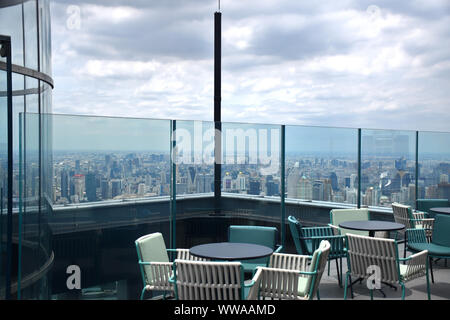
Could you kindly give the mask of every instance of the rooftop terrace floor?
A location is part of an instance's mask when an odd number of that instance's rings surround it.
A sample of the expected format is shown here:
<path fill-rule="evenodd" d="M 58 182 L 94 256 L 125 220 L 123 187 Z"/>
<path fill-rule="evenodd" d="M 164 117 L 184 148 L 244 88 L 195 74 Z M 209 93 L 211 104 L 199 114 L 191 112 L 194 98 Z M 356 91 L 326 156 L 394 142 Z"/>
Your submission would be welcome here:
<path fill-rule="evenodd" d="M 431 272 L 429 276 L 430 282 L 431 300 L 450 300 L 450 260 L 445 267 L 445 260 L 433 261 L 433 266 L 434 284 L 431 280 Z M 347 264 L 346 259 L 343 259 L 343 285 L 341 289 L 338 284 L 336 265 L 334 261 L 331 262 L 330 273 L 328 277 L 327 267 L 323 274 L 319 288 L 321 300 L 331 299 L 334 300 L 344 299 L 344 292 L 345 274 L 347 270 Z M 410 281 L 405 284 L 405 300 L 427 300 L 427 295 L 426 278 L 422 277 Z M 398 284 L 396 290 L 382 283 L 382 290 L 386 296 L 385 298 L 380 291 L 374 291 L 373 296 L 374 300 L 382 299 L 397 300 L 401 300 L 402 289 Z M 366 284 L 366 280 L 363 280 L 362 283 L 356 282 L 353 287 L 354 293 L 353 300 L 366 300 L 370 299 L 370 294 Z M 403 257 L 403 244 L 399 244 L 399 253 Z M 347 294 L 347 299 L 351 299 L 349 290 Z"/>

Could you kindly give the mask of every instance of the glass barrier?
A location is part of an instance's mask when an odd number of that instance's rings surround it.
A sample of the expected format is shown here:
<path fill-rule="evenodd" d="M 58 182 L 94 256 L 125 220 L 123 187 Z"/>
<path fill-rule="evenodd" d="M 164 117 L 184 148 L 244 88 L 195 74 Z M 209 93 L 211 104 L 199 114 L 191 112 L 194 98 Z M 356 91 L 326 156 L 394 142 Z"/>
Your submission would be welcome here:
<path fill-rule="evenodd" d="M 279 243 L 281 243 L 281 219 L 282 215 L 281 200 L 281 142 L 281 126 L 275 125 L 236 123 L 228 123 L 224 122 L 221 126 L 221 146 L 222 150 L 221 169 L 221 199 L 217 213 L 229 218 L 219 228 L 221 239 L 228 242 L 228 225 L 256 225 L 277 227 L 278 231 Z"/>
<path fill-rule="evenodd" d="M 412 131 L 372 130 L 363 129 L 361 135 L 361 205 L 372 207 L 391 207 L 392 202 L 396 202 L 408 205 L 415 206 L 415 170 L 416 148 L 416 133 Z"/>
<path fill-rule="evenodd" d="M 286 126 L 286 181 L 287 199 L 298 199 L 304 201 L 323 201 L 353 205 L 357 205 L 357 174 L 358 156 L 357 141 L 358 133 L 356 129 L 297 126 Z"/>
<path fill-rule="evenodd" d="M 450 170 L 450 133 L 436 132 L 419 132 L 418 146 L 419 154 L 419 162 L 418 199 L 450 199 L 450 186 L 449 182 Z"/>

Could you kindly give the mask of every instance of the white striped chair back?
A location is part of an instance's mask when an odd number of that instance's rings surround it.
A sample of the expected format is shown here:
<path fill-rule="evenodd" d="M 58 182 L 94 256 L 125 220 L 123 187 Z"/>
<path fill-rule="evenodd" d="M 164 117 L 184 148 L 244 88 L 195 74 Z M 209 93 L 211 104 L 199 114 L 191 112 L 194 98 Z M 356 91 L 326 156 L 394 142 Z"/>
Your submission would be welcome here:
<path fill-rule="evenodd" d="M 396 240 L 371 237 L 349 234 L 347 234 L 347 246 L 348 258 L 350 263 L 351 275 L 356 277 L 367 278 L 373 274 L 373 267 L 378 267 L 380 272 L 380 281 L 390 283 L 397 283 L 399 279 L 398 250 Z"/>
<path fill-rule="evenodd" d="M 411 218 L 410 213 L 411 207 L 409 206 L 398 203 L 392 203 L 393 214 L 395 222 L 398 223 L 404 224 L 406 228 L 403 230 L 409 229 L 414 227 L 411 224 Z"/>
<path fill-rule="evenodd" d="M 243 270 L 240 262 L 227 262 L 193 261 L 175 259 L 176 273 L 176 282 L 178 299 L 183 300 L 238 300 L 242 299 L 241 292 L 243 285 Z"/>

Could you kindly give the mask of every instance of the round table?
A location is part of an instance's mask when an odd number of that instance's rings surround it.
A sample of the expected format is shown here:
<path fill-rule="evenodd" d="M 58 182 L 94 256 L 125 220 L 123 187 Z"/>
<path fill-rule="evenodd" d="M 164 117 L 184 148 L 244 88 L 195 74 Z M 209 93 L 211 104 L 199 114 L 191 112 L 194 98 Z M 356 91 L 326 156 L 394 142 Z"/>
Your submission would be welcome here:
<path fill-rule="evenodd" d="M 436 214 L 443 214 L 450 215 L 450 207 L 436 207 L 434 208 L 430 208 L 429 210 Z"/>
<path fill-rule="evenodd" d="M 216 260 L 228 260 L 226 261 L 242 260 L 260 258 L 269 256 L 273 253 L 273 249 L 266 246 L 254 244 L 244 243 L 220 242 L 218 243 L 213 243 L 198 245 L 193 247 L 189 249 L 190 254 L 198 257 L 211 259 Z"/>
<path fill-rule="evenodd" d="M 339 227 L 352 230 L 368 231 L 370 237 L 374 237 L 376 231 L 395 231 L 404 229 L 405 225 L 398 223 L 386 221 L 370 220 L 363 220 L 361 221 L 346 221 L 339 224 Z"/>

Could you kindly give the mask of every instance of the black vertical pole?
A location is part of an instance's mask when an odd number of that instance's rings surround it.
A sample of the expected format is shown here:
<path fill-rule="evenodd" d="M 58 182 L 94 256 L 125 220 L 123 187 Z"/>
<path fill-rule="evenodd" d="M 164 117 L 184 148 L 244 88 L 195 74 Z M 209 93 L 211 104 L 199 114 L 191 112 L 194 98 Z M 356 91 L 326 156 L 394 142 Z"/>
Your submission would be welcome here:
<path fill-rule="evenodd" d="M 281 128 L 281 170 L 280 174 L 281 178 L 281 245 L 285 248 L 286 231 L 285 218 L 286 213 L 285 204 L 285 182 L 286 184 L 285 177 L 285 125 L 282 125 Z"/>
<path fill-rule="evenodd" d="M 358 174 L 357 178 L 358 180 L 358 184 L 357 193 L 358 191 L 357 198 L 357 207 L 360 208 L 361 208 L 361 165 L 361 151 L 362 153 L 361 146 L 361 128 L 359 128 L 358 131 Z"/>
<path fill-rule="evenodd" d="M 222 151 L 221 144 L 221 12 L 215 12 L 214 15 L 214 111 L 215 133 L 215 156 L 214 181 L 215 214 L 220 213 L 221 187 L 221 155 Z"/>
<path fill-rule="evenodd" d="M 417 200 L 419 197 L 418 192 L 419 192 L 418 188 L 419 178 L 419 131 L 416 131 L 416 137 L 415 164 L 415 206 L 416 210 L 418 209 L 417 206 Z"/>

